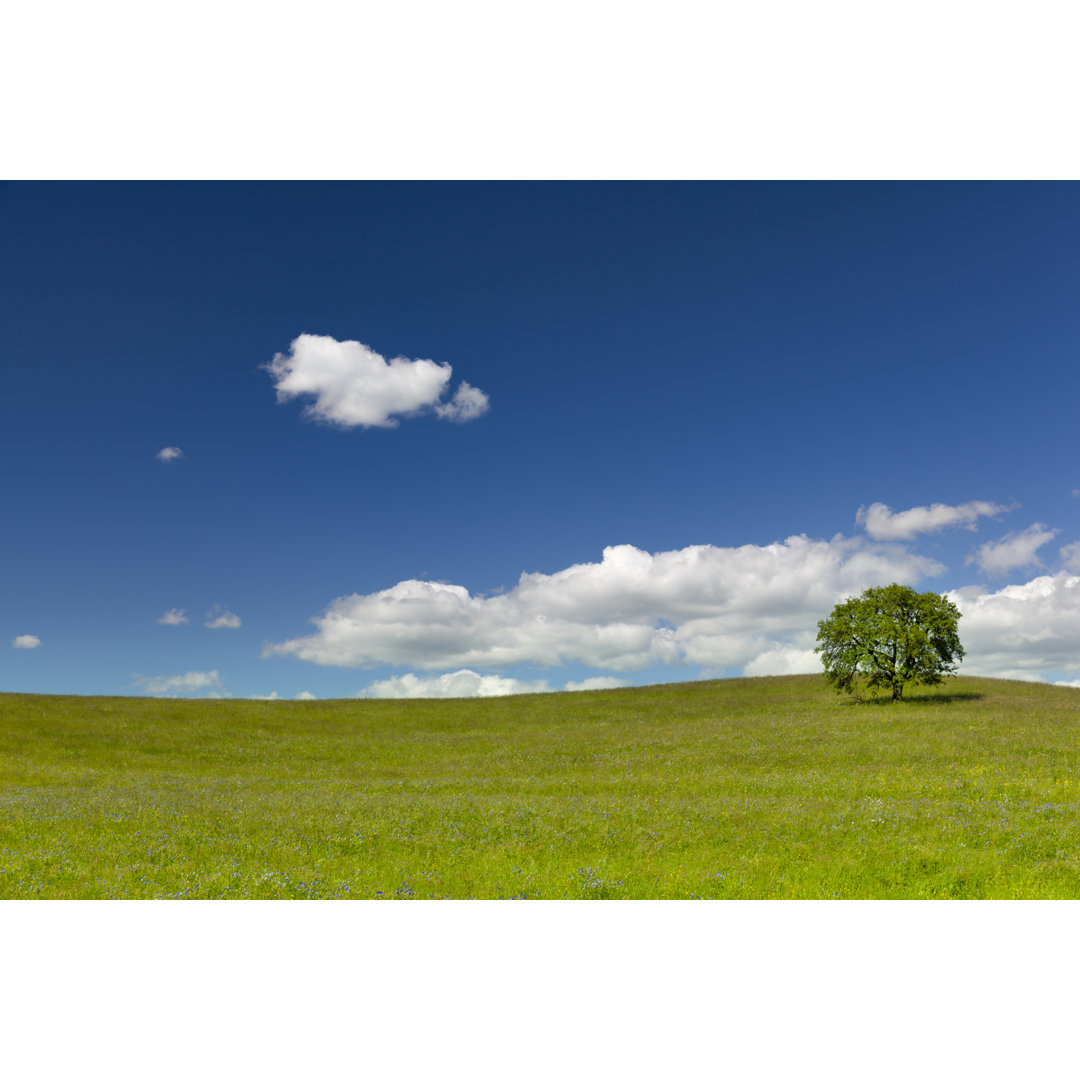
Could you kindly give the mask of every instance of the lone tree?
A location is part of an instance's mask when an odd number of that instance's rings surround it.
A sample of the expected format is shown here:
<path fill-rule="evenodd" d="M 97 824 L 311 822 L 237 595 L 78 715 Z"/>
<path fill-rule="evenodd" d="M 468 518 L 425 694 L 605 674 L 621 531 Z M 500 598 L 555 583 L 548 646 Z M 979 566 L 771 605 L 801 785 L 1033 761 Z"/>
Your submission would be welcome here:
<path fill-rule="evenodd" d="M 945 675 L 953 675 L 965 652 L 958 639 L 957 626 L 961 614 L 953 603 L 934 592 L 918 593 L 908 587 L 896 584 L 867 589 L 861 596 L 838 603 L 830 617 L 819 621 L 816 652 L 821 653 L 827 680 L 840 691 L 855 693 L 859 676 L 865 677 L 868 688 L 891 687 L 893 701 L 901 701 L 904 686 L 909 682 L 927 685 L 941 684 Z"/>

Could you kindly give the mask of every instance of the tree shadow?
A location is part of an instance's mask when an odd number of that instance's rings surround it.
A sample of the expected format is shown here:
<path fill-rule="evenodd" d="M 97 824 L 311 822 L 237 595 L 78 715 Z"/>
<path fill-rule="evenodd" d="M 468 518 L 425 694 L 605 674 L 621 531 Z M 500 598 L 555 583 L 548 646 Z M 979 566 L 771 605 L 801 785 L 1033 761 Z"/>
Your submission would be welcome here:
<path fill-rule="evenodd" d="M 981 700 L 986 696 L 982 693 L 969 691 L 959 691 L 947 693 L 927 693 L 906 695 L 897 703 L 901 706 L 909 704 L 924 705 L 965 701 Z M 889 694 L 870 696 L 861 696 L 849 703 L 855 706 L 882 705 L 895 704 Z"/>

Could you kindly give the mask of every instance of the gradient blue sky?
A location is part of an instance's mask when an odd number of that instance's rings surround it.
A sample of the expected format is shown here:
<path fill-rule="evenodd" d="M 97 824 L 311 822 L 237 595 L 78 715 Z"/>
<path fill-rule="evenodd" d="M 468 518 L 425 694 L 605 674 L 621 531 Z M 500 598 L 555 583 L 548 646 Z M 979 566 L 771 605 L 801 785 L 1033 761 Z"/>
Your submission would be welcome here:
<path fill-rule="evenodd" d="M 0 284 L 6 345 L 0 419 L 5 467 L 0 619 L 0 690 L 64 693 L 318 696 L 491 692 L 813 670 L 813 625 L 844 595 L 896 579 L 957 598 L 969 673 L 1070 682 L 1080 678 L 1080 471 L 1077 455 L 1080 187 L 1069 183 L 619 183 L 19 184 L 0 185 Z M 328 422 L 305 415 L 314 394 L 277 400 L 273 357 L 313 377 L 300 335 L 317 335 L 342 364 L 335 387 L 344 394 L 359 341 L 381 356 L 451 366 L 444 394 L 393 427 Z M 463 381 L 482 391 L 490 407 L 464 422 L 436 415 Z M 241 625 L 206 627 L 225 612 Z M 181 609 L 187 623 L 158 621 Z"/>

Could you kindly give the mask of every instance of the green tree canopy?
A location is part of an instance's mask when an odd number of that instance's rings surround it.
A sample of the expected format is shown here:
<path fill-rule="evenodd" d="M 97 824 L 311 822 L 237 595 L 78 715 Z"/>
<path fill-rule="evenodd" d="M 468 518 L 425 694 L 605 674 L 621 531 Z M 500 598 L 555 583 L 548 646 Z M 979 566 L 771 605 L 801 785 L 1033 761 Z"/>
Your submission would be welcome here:
<path fill-rule="evenodd" d="M 954 673 L 965 652 L 958 639 L 959 610 L 952 602 L 934 592 L 918 593 L 908 587 L 896 584 L 867 589 L 862 595 L 838 604 L 829 618 L 819 621 L 816 652 L 821 654 L 827 680 L 841 692 L 855 692 L 861 676 L 869 688 L 889 687 L 894 701 L 901 700 L 904 686 L 910 682 L 932 686 L 943 681 L 943 677 Z"/>

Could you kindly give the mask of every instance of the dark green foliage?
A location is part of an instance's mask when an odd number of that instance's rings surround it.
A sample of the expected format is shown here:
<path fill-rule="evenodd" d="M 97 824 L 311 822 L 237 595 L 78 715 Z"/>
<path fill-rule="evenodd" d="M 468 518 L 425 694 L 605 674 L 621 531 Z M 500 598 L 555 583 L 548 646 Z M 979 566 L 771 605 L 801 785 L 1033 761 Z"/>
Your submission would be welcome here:
<path fill-rule="evenodd" d="M 965 652 L 958 639 L 959 610 L 947 598 L 932 592 L 918 593 L 908 587 L 894 584 L 865 590 L 861 596 L 838 604 L 829 618 L 819 621 L 816 651 L 821 654 L 827 680 L 841 692 L 855 693 L 861 677 L 868 688 L 890 688 L 893 701 L 901 700 L 905 684 L 939 685 L 945 675 L 953 675 Z"/>

